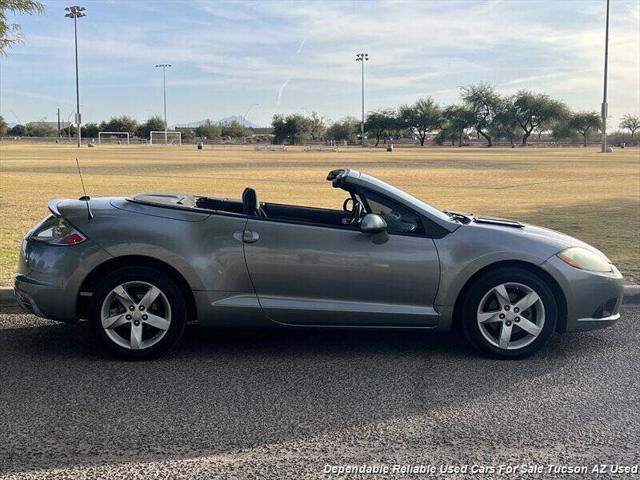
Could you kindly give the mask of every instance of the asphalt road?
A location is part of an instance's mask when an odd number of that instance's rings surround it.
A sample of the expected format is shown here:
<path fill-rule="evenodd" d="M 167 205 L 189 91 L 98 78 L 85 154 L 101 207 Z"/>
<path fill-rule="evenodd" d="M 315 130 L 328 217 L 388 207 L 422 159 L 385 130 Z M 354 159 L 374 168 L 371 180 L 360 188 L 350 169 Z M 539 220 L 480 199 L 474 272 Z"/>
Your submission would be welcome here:
<path fill-rule="evenodd" d="M 604 463 L 640 464 L 640 309 L 627 309 L 622 321 L 606 331 L 556 336 L 540 354 L 523 361 L 502 362 L 475 357 L 462 342 L 450 336 L 402 331 L 217 331 L 191 326 L 177 350 L 162 359 L 144 363 L 114 361 L 105 355 L 93 340 L 86 325 L 66 326 L 23 315 L 0 315 L 0 478 L 320 478 L 325 464 L 534 464 L 589 465 Z"/>

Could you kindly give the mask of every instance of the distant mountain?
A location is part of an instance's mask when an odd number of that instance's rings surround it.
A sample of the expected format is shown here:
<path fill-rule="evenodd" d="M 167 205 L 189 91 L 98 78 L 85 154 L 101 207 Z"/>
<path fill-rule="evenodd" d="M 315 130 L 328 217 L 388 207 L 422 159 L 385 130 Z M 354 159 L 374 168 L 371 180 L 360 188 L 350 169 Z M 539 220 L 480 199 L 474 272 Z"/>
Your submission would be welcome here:
<path fill-rule="evenodd" d="M 171 128 L 196 128 L 202 125 L 206 120 L 200 120 L 202 121 L 197 121 L 189 123 L 179 124 L 172 125 Z"/>
<path fill-rule="evenodd" d="M 241 124 L 243 123 L 241 115 L 236 115 L 223 118 L 219 120 L 213 120 L 214 124 L 222 125 L 226 124 L 231 123 L 235 121 Z M 177 124 L 173 127 L 184 128 L 196 128 L 202 125 L 207 119 L 183 124 Z M 247 119 L 245 119 L 244 123 L 245 127 L 256 128 L 259 126 Z"/>

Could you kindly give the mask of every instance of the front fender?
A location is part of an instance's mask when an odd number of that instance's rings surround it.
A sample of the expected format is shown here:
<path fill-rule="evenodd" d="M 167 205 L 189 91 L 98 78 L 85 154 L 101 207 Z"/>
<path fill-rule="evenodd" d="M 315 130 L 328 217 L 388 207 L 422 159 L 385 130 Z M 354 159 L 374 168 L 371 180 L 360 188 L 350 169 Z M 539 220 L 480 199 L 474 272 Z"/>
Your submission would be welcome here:
<path fill-rule="evenodd" d="M 512 229 L 471 224 L 463 226 L 454 232 L 440 239 L 434 239 L 440 260 L 441 268 L 440 286 L 435 301 L 436 306 L 447 307 L 453 307 L 461 290 L 471 277 L 479 271 L 493 264 L 506 261 L 517 261 L 539 266 L 558 251 L 559 246 L 555 243 L 542 241 L 538 236 L 525 234 L 521 229 Z"/>
<path fill-rule="evenodd" d="M 486 253 L 476 257 L 455 261 L 453 258 L 441 255 L 441 278 L 440 287 L 434 303 L 438 306 L 454 306 L 461 290 L 471 277 L 484 268 L 500 262 L 511 261 L 518 261 L 532 264 L 537 266 L 541 265 L 544 261 L 534 256 L 525 254 L 520 254 L 516 256 L 513 252 L 500 251 Z"/>

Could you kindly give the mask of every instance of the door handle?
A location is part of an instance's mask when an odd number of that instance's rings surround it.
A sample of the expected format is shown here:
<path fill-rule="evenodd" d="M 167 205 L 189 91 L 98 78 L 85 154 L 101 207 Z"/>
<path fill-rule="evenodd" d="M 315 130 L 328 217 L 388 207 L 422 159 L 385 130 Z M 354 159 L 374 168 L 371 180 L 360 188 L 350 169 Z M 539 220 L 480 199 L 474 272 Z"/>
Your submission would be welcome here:
<path fill-rule="evenodd" d="M 256 242 L 259 238 L 259 234 L 255 231 L 245 230 L 243 233 L 242 238 L 243 242 L 248 243 L 252 243 Z"/>

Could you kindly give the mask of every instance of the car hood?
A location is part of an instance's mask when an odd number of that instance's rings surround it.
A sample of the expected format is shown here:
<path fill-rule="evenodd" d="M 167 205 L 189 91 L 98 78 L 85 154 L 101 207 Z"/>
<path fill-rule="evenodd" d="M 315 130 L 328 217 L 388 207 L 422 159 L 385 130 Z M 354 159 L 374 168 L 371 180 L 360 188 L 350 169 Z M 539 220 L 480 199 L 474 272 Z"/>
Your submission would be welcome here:
<path fill-rule="evenodd" d="M 546 251 L 545 255 L 551 256 L 569 247 L 582 247 L 601 255 L 607 256 L 595 247 L 583 241 L 569 235 L 550 229 L 530 224 L 522 223 L 515 220 L 482 216 L 470 216 L 471 221 L 462 227 L 478 231 L 482 231 L 497 237 L 507 237 L 500 240 L 512 240 L 519 243 L 536 245 L 536 251 Z"/>

